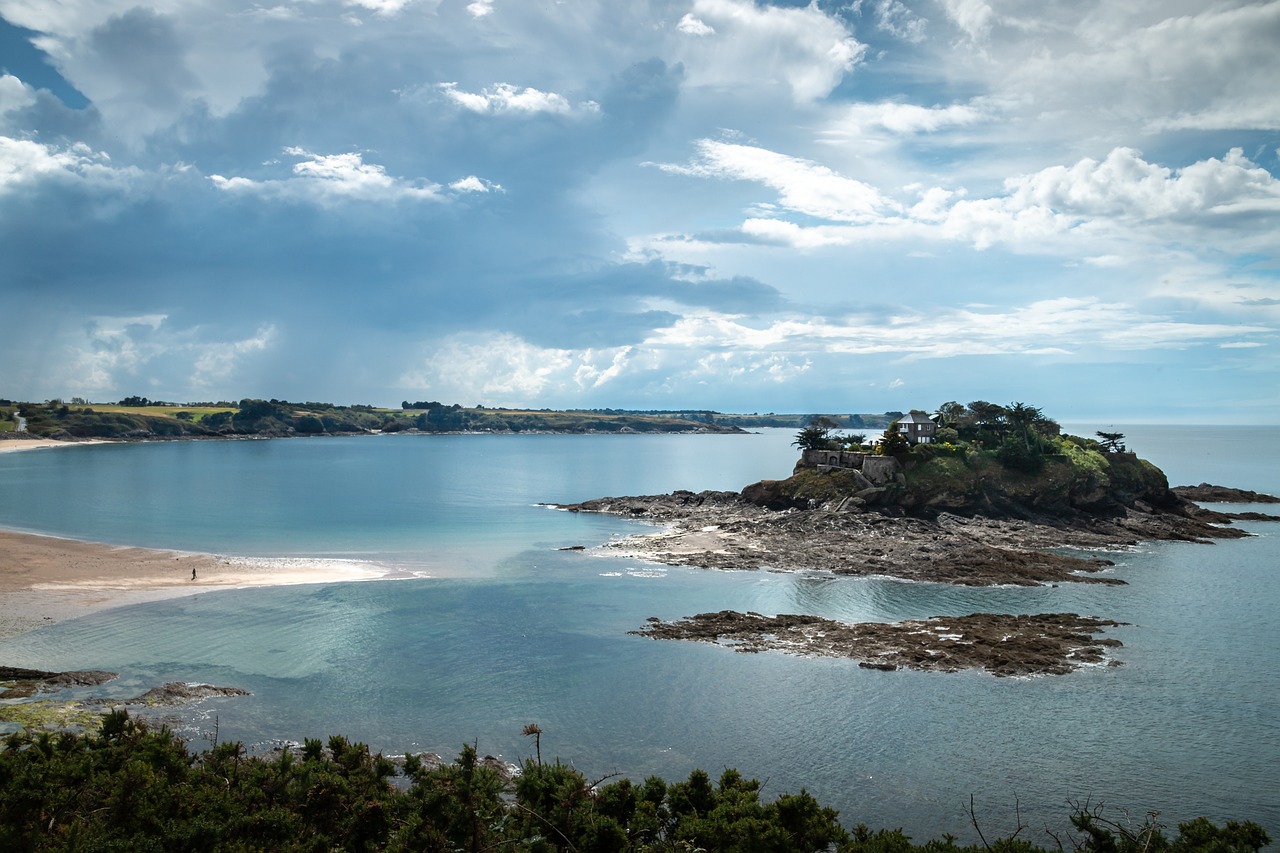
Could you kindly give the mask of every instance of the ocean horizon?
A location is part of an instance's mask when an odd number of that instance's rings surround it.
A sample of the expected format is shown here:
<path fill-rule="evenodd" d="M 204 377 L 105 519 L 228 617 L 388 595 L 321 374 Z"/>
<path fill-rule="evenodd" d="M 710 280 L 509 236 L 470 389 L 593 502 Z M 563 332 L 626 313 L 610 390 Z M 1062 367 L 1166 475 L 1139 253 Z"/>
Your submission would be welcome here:
<path fill-rule="evenodd" d="M 390 436 L 258 441 L 114 444 L 0 455 L 0 482 L 13 499 L 0 506 L 0 527 L 116 544 L 250 556 L 367 560 L 415 575 L 403 580 L 226 591 L 118 608 L 0 641 L 0 660 L 12 666 L 119 671 L 120 679 L 90 692 L 124 698 L 171 679 L 247 688 L 251 697 L 207 701 L 166 718 L 197 749 L 216 731 L 255 748 L 340 733 L 385 752 L 432 751 L 450 757 L 466 742 L 514 763 L 531 751 L 520 729 L 532 721 L 544 729 L 543 748 L 597 779 L 609 774 L 681 778 L 698 766 L 715 776 L 726 766 L 766 781 L 766 795 L 805 788 L 851 823 L 903 828 L 919 840 L 949 832 L 967 838 L 971 794 L 987 831 L 1011 831 L 1017 810 L 1032 831 L 1064 825 L 1072 801 L 1099 801 L 1172 821 L 1198 816 L 1256 820 L 1273 834 L 1280 830 L 1280 804 L 1269 794 L 1280 749 L 1280 654 L 1273 639 L 1280 540 L 1265 522 L 1240 523 L 1257 536 L 1213 544 L 1149 543 L 1109 555 L 1125 585 L 976 589 L 829 574 L 707 571 L 567 550 L 650 528 L 625 519 L 554 511 L 545 505 L 615 495 L 730 488 L 788 476 L 798 454 L 789 429 L 739 436 Z M 999 679 L 980 673 L 874 672 L 847 661 L 738 653 L 705 644 L 659 642 L 627 634 L 653 615 L 668 619 L 719 609 L 810 613 L 844 621 L 885 621 L 976 612 L 1078 612 L 1130 623 L 1107 633 L 1125 644 L 1114 653 L 1124 663 L 1055 677 Z M 1067 423 L 1067 432 L 1123 431 L 1130 448 L 1164 469 L 1172 485 L 1208 482 L 1280 494 L 1280 428 L 1121 426 Z"/>

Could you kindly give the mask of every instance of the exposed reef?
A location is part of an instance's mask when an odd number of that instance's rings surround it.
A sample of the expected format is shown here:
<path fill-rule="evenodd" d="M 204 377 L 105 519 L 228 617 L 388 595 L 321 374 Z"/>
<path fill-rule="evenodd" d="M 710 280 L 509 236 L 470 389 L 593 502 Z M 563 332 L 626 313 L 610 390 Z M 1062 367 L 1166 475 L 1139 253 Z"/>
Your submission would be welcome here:
<path fill-rule="evenodd" d="M 845 624 L 816 616 L 785 614 L 772 617 L 726 610 L 667 623 L 653 617 L 645 628 L 630 633 L 661 639 L 684 639 L 722 644 L 738 652 L 781 651 L 790 654 L 855 659 L 861 667 L 885 670 L 907 669 L 945 673 L 977 668 L 998 676 L 1055 675 L 1068 673 L 1086 665 L 1120 665 L 1118 660 L 1108 658 L 1108 650 L 1122 645 L 1119 640 L 1094 636 L 1104 629 L 1124 623 L 1069 613 L 1024 615 L 982 613 L 890 623 Z"/>
<path fill-rule="evenodd" d="M 251 695 L 248 691 L 234 687 L 220 687 L 203 683 L 171 682 L 159 688 L 153 688 L 137 697 L 125 700 L 100 699 L 94 702 L 113 705 L 143 705 L 151 707 L 170 707 L 183 705 L 213 697 L 244 696 Z"/>
<path fill-rule="evenodd" d="M 129 699 L 98 697 L 80 700 L 63 697 L 26 702 L 11 702 L 0 706 L 0 723 L 17 724 L 28 730 L 62 730 L 95 728 L 106 711 L 123 706 L 175 707 L 215 697 L 249 696 L 248 691 L 234 687 L 220 687 L 203 683 L 171 682 Z M 100 685 L 116 678 L 116 673 L 96 671 L 51 672 L 0 666 L 0 686 L 5 688 L 0 699 L 19 700 L 28 698 L 38 693 L 55 693 L 72 687 Z"/>
<path fill-rule="evenodd" d="M 0 699 L 17 699 L 30 697 L 38 692 L 48 693 L 76 686 L 94 686 L 105 683 L 117 677 L 116 673 L 101 671 L 82 671 L 52 672 L 4 666 L 0 666 Z"/>

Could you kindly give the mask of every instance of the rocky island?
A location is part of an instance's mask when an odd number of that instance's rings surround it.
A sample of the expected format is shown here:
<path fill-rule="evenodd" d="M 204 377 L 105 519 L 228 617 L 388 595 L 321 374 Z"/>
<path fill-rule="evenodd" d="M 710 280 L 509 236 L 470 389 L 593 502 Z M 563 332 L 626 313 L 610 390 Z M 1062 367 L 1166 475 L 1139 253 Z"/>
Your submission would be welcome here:
<path fill-rule="evenodd" d="M 667 495 L 601 498 L 561 507 L 574 512 L 602 512 L 654 522 L 663 529 L 606 543 L 601 550 L 666 564 L 735 570 L 812 571 L 975 586 L 1125 582 L 1105 572 L 1113 564 L 1104 553 L 1150 539 L 1204 543 L 1249 535 L 1229 525 L 1236 519 L 1277 520 L 1276 516 L 1208 510 L 1190 500 L 1264 502 L 1268 497 L 1209 485 L 1172 490 L 1162 470 L 1123 448 L 1118 434 L 1100 435 L 1100 440 L 1063 435 L 1057 425 L 1023 404 L 1001 407 L 979 402 L 965 407 L 947 403 L 935 419 L 916 412 L 892 426 L 875 449 L 862 445 L 862 437 L 834 436 L 820 423 L 796 436 L 802 455 L 789 478 L 749 484 L 739 492 L 675 492 Z M 727 611 L 669 623 L 656 619 L 639 633 L 652 637 L 727 641 L 740 650 L 780 649 L 797 653 L 855 657 L 878 668 L 956 669 L 976 666 L 1001 674 L 1051 674 L 1096 662 L 1100 642 L 1080 639 L 1113 622 L 1069 614 L 1006 618 L 1031 620 L 997 625 L 987 613 L 946 621 L 973 627 L 983 623 L 992 630 L 973 631 L 960 641 L 919 649 L 920 624 L 849 626 L 802 616 L 764 617 Z M 1052 664 L 1045 663 L 1046 618 L 1060 628 Z M 768 619 L 785 620 L 784 631 Z"/>

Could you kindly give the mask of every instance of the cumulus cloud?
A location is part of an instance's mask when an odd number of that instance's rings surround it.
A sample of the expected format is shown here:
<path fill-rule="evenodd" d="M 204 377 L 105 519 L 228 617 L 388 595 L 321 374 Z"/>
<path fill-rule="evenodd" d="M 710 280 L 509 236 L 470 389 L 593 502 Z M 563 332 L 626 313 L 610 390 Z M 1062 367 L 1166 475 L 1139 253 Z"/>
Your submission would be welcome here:
<path fill-rule="evenodd" d="M 704 22 L 691 13 L 686 13 L 680 20 L 677 25 L 677 30 L 682 33 L 695 36 L 706 36 L 715 34 L 715 29 Z"/>
<path fill-rule="evenodd" d="M 63 186 L 73 185 L 110 195 L 127 196 L 134 182 L 142 177 L 142 171 L 135 167 L 115 168 L 105 153 L 92 150 L 89 146 L 79 142 L 63 148 L 34 141 L 0 136 L 0 195 L 25 189 L 34 189 L 43 184 Z"/>
<path fill-rule="evenodd" d="M 246 356 L 268 350 L 276 337 L 276 327 L 270 323 L 260 328 L 250 337 L 234 341 L 207 343 L 193 347 L 195 357 L 190 382 L 191 386 L 198 390 L 223 392 L 231 386 L 237 372 Z"/>
<path fill-rule="evenodd" d="M 921 191 L 917 203 L 907 206 L 864 182 L 842 177 L 824 166 L 755 147 L 701 140 L 698 144 L 700 157 L 688 165 L 661 165 L 670 174 L 753 181 L 779 193 L 769 216 L 748 217 L 739 227 L 745 238 L 806 249 L 892 238 L 963 240 L 981 249 L 1000 243 L 1051 252 L 1054 238 L 1116 237 L 1137 227 L 1177 225 L 1240 228 L 1240 217 L 1248 217 L 1248 231 L 1269 230 L 1280 215 L 1280 180 L 1246 158 L 1240 149 L 1174 169 L 1146 161 L 1133 149 L 1117 148 L 1101 161 L 1085 158 L 1070 166 L 1052 166 L 1035 173 L 1007 178 L 1002 194 L 970 200 L 963 191 L 934 187 Z M 788 219 L 788 213 L 837 224 L 799 222 Z M 1107 263 L 1114 266 L 1118 255 L 1106 253 Z M 1160 238 L 1161 230 L 1152 227 L 1149 237 Z M 1248 233 L 1232 239 L 1250 239 Z"/>
<path fill-rule="evenodd" d="M 948 19 L 978 45 L 971 53 L 947 56 L 959 74 L 980 76 L 992 94 L 1021 105 L 1017 115 L 1028 120 L 1018 131 L 1032 135 L 1059 127 L 1064 117 L 1096 132 L 1158 133 L 1170 129 L 1275 129 L 1280 126 L 1280 99 L 1272 82 L 1280 73 L 1280 54 L 1273 48 L 1280 36 L 1280 2 L 1201 4 L 1136 3 L 1119 6 L 1097 2 L 1027 6 L 1014 0 L 941 0 Z"/>
<path fill-rule="evenodd" d="M 258 181 L 241 177 L 210 176 L 210 181 L 220 190 L 228 193 L 259 196 L 289 201 L 309 202 L 325 206 L 347 201 L 384 202 L 407 201 L 435 201 L 441 198 L 440 185 L 423 181 L 407 181 L 389 176 L 381 165 L 363 163 L 363 156 L 360 152 L 331 155 L 316 154 L 297 147 L 289 147 L 283 153 L 302 159 L 293 165 L 291 178 Z M 464 189 L 472 191 L 472 184 L 465 184 Z"/>
<path fill-rule="evenodd" d="M 440 83 L 438 87 L 445 96 L 456 104 L 472 112 L 504 114 L 527 114 L 546 113 L 567 115 L 576 111 L 595 112 L 599 107 L 593 102 L 585 102 L 576 108 L 561 94 L 544 92 L 531 87 L 518 87 L 504 82 L 476 93 L 459 90 L 456 83 Z"/>
<path fill-rule="evenodd" d="M 1070 167 L 1051 167 L 1033 175 L 1010 179 L 1006 184 L 1008 203 L 1011 208 L 1043 207 L 1086 216 L 1102 216 L 1136 220 L 1203 218 L 1211 222 L 1213 218 L 1240 212 L 1280 213 L 1280 182 L 1266 170 L 1249 161 L 1238 147 L 1230 150 L 1223 159 L 1209 158 L 1175 171 L 1143 160 L 1138 151 L 1117 147 L 1101 162 L 1086 158 Z"/>
<path fill-rule="evenodd" d="M 0 115 L 14 110 L 23 108 L 34 104 L 36 100 L 34 92 L 19 79 L 11 74 L 0 73 Z"/>
<path fill-rule="evenodd" d="M 825 13 L 815 4 L 800 8 L 785 8 L 769 5 L 760 6 L 750 0 L 694 0 L 693 7 L 676 27 L 683 34 L 700 36 L 685 41 L 681 53 L 693 85 L 720 87 L 748 85 L 758 86 L 773 80 L 783 80 L 796 100 L 808 101 L 827 96 L 864 57 L 867 46 L 857 41 L 840 20 Z"/>
<path fill-rule="evenodd" d="M 210 392 L 216 395 L 234 395 L 236 383 L 244 383 L 245 360 L 272 347 L 277 332 L 274 326 L 268 323 L 246 338 L 218 340 L 215 331 L 198 327 L 177 327 L 168 315 L 158 314 L 126 316 L 93 316 L 81 327 L 62 335 L 66 358 L 61 384 L 71 393 L 101 399 L 111 399 L 143 389 L 149 394 L 182 398 L 189 392 Z"/>
<path fill-rule="evenodd" d="M 487 405 L 520 406 L 540 398 L 601 392 L 607 395 L 629 385 L 656 383 L 647 393 L 718 382 L 775 385 L 785 384 L 807 373 L 813 365 L 808 356 L 783 353 L 754 353 L 739 349 L 708 353 L 692 360 L 688 358 L 685 339 L 691 324 L 682 322 L 651 337 L 641 344 L 599 348 L 573 349 L 539 346 L 513 334 L 471 333 L 449 336 L 431 347 L 416 367 L 404 373 L 398 381 L 405 390 L 466 398 L 465 394 L 480 394 Z"/>
<path fill-rule="evenodd" d="M 418 367 L 401 376 L 399 384 L 406 388 L 450 392 L 455 398 L 466 393 L 477 394 L 490 404 L 520 405 L 556 389 L 556 385 L 575 373 L 590 356 L 586 354 L 576 355 L 570 350 L 536 346 L 512 334 L 463 333 L 449 336 L 434 346 Z"/>
<path fill-rule="evenodd" d="M 449 185 L 450 189 L 460 193 L 478 193 L 501 192 L 502 188 L 500 185 L 485 181 L 473 175 L 471 175 L 454 182 Z"/>

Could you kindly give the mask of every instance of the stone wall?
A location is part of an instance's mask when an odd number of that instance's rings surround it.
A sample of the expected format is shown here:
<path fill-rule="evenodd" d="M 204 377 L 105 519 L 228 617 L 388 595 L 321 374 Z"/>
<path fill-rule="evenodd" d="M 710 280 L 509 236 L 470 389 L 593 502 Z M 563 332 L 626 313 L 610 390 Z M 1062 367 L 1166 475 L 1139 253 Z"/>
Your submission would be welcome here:
<path fill-rule="evenodd" d="M 872 486 L 881 486 L 894 481 L 897 474 L 903 470 L 898 460 L 892 457 L 876 456 L 862 452 L 835 450 L 804 450 L 796 468 L 815 468 L 820 471 L 843 470 L 858 470 Z"/>

